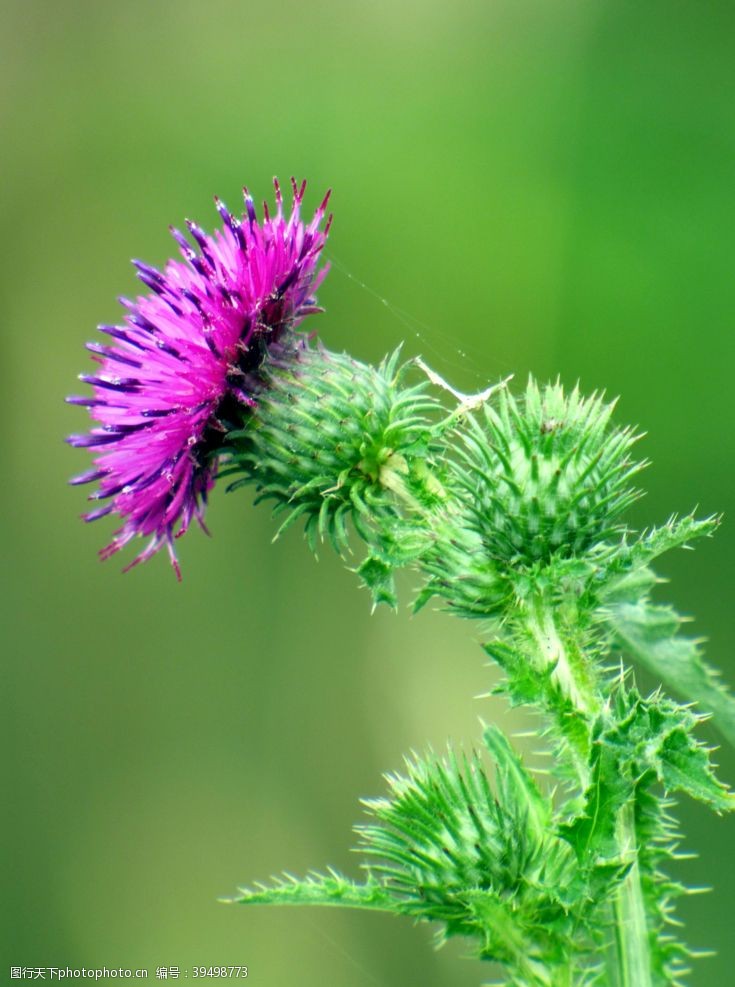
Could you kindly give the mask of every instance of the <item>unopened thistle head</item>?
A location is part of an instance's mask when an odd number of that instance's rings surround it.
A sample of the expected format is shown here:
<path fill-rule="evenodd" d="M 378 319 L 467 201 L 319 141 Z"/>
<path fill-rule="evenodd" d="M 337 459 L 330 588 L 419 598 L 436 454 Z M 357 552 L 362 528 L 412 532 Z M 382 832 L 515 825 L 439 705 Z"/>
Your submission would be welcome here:
<path fill-rule="evenodd" d="M 558 888 L 570 888 L 577 865 L 571 848 L 554 833 L 550 810 L 530 774 L 497 727 L 487 727 L 483 740 L 494 762 L 495 783 L 492 787 L 478 752 L 459 759 L 451 749 L 445 759 L 415 757 L 407 762 L 407 775 L 389 775 L 390 796 L 363 801 L 374 820 L 357 828 L 369 873 L 390 893 L 402 911 L 419 919 L 440 922 L 439 941 L 457 934 L 474 938 L 481 958 L 503 961 L 519 973 L 535 964 L 530 945 L 561 952 L 575 919 L 567 913 L 573 894 L 563 903 Z"/>
<path fill-rule="evenodd" d="M 90 521 L 114 511 L 124 522 L 101 555 L 106 558 L 140 535 L 150 540 L 130 565 L 146 560 L 165 545 L 178 574 L 173 540 L 186 531 L 193 517 L 202 525 L 205 505 L 217 471 L 217 455 L 226 432 L 241 423 L 243 412 L 256 403 L 262 362 L 273 348 L 289 347 L 289 334 L 308 314 L 317 311 L 315 293 L 328 268 L 316 269 L 332 217 L 323 226 L 328 194 L 307 226 L 299 217 L 306 184 L 293 184 L 293 207 L 285 216 L 280 188 L 275 181 L 276 212 L 272 217 L 264 203 L 264 220 L 259 223 L 250 193 L 245 190 L 245 214 L 238 220 L 215 198 L 224 225 L 209 236 L 194 222 L 186 221 L 193 244 L 178 230 L 171 229 L 185 262 L 170 259 L 163 272 L 135 260 L 138 276 L 150 291 L 134 301 L 120 299 L 126 310 L 123 326 L 100 326 L 112 343 L 88 343 L 99 370 L 79 378 L 93 387 L 92 397 L 70 397 L 68 402 L 88 407 L 95 424 L 88 434 L 71 436 L 69 444 L 94 450 L 94 468 L 70 481 L 74 483 L 100 482 L 90 499 L 107 503 L 83 516 Z"/>
<path fill-rule="evenodd" d="M 640 494 L 629 482 L 643 464 L 632 461 L 629 454 L 637 437 L 632 430 L 609 427 L 614 404 L 606 404 L 598 394 L 584 399 L 576 388 L 568 395 L 558 382 L 541 388 L 531 380 L 519 402 L 507 390 L 501 394 L 498 409 L 488 404 L 484 406 L 484 422 L 468 429 L 463 438 L 466 452 L 460 473 L 463 483 L 473 495 L 467 504 L 493 558 L 520 563 L 548 562 L 553 556 L 578 556 L 615 533 L 620 516 Z"/>
<path fill-rule="evenodd" d="M 436 593 L 467 615 L 482 617 L 499 613 L 517 590 L 517 584 L 530 570 L 547 570 L 556 562 L 583 557 L 622 533 L 621 516 L 640 494 L 630 481 L 644 464 L 631 459 L 631 448 L 638 437 L 630 428 L 616 428 L 609 423 L 614 406 L 596 395 L 584 399 L 576 388 L 568 395 L 558 382 L 541 387 L 531 380 L 519 400 L 503 389 L 497 402 L 484 403 L 481 415 L 470 417 L 457 433 L 459 456 L 452 463 L 453 485 L 459 505 L 438 534 L 434 551 L 427 556 L 425 567 L 431 578 L 419 600 L 420 604 Z"/>

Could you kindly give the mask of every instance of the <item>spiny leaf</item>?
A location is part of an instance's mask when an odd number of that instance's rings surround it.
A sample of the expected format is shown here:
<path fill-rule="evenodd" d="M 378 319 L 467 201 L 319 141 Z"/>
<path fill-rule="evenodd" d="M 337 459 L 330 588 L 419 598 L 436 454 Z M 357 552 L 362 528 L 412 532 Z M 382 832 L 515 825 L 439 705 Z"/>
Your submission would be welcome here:
<path fill-rule="evenodd" d="M 615 830 L 618 813 L 632 796 L 634 787 L 632 781 L 620 768 L 619 759 L 598 740 L 593 749 L 591 771 L 591 782 L 586 793 L 584 810 L 574 821 L 561 827 L 561 832 L 573 848 L 581 865 L 590 871 L 601 865 L 619 867 L 625 862 L 619 858 Z"/>
<path fill-rule="evenodd" d="M 670 607 L 654 605 L 645 599 L 635 603 L 619 603 L 606 607 L 607 618 L 616 636 L 624 648 L 636 659 L 688 701 L 700 703 L 702 709 L 713 714 L 715 724 L 731 744 L 735 745 L 735 699 L 719 678 L 719 674 L 704 661 L 698 641 L 678 634 L 683 619 Z"/>
<path fill-rule="evenodd" d="M 657 693 L 644 700 L 634 688 L 627 692 L 621 687 L 601 719 L 598 746 L 615 759 L 621 772 L 638 778 L 651 771 L 668 792 L 682 791 L 718 811 L 735 810 L 735 796 L 716 778 L 707 748 L 692 735 L 700 719 L 690 710 Z"/>
<path fill-rule="evenodd" d="M 658 557 L 675 548 L 688 547 L 690 542 L 698 538 L 711 536 L 720 524 L 720 518 L 713 516 L 703 519 L 696 519 L 692 513 L 681 518 L 673 515 L 666 524 L 646 531 L 631 543 L 624 542 L 616 551 L 609 553 L 607 559 L 601 560 L 600 582 L 605 585 L 601 593 L 605 599 L 614 600 L 626 595 L 625 590 L 635 573 L 645 569 Z M 646 582 L 650 580 L 650 572 L 643 577 Z"/>
<path fill-rule="evenodd" d="M 583 812 L 560 830 L 578 855 L 581 879 L 592 896 L 616 894 L 616 887 L 635 863 L 646 910 L 652 981 L 658 987 L 679 983 L 692 954 L 669 933 L 674 924 L 673 901 L 686 890 L 664 874 L 663 864 L 677 858 L 676 849 L 679 837 L 669 812 L 670 801 L 653 790 L 661 783 L 666 791 L 684 791 L 719 811 L 735 808 L 735 799 L 715 778 L 706 749 L 691 736 L 699 719 L 689 710 L 657 694 L 646 699 L 620 682 L 595 724 L 591 777 Z M 628 812 L 633 823 L 635 856 L 631 857 L 629 837 L 621 841 L 620 823 Z"/>
<path fill-rule="evenodd" d="M 307 905 L 336 906 L 393 912 L 401 912 L 400 904 L 378 883 L 371 881 L 361 884 L 353 882 L 330 870 L 329 874 L 323 875 L 315 872 L 300 880 L 288 875 L 275 879 L 270 886 L 258 884 L 253 888 L 241 888 L 238 896 L 230 900 L 230 903 L 245 904 Z"/>

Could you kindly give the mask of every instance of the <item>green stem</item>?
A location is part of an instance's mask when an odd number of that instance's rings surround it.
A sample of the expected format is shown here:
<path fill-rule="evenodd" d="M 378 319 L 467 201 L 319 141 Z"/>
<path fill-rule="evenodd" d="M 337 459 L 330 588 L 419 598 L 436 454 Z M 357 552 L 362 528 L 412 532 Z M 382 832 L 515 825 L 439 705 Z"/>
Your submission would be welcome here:
<path fill-rule="evenodd" d="M 614 942 L 606 960 L 610 987 L 653 987 L 649 938 L 638 858 L 634 804 L 622 806 L 616 824 L 616 840 L 621 861 L 632 861 L 629 871 L 617 891 L 611 907 L 615 934 Z M 554 665 L 553 679 L 567 699 L 590 724 L 603 705 L 602 690 L 590 663 L 585 660 L 582 646 L 560 631 L 551 608 L 541 601 L 533 611 L 534 615 L 528 626 L 545 668 Z M 575 752 L 578 781 L 583 790 L 589 782 L 588 763 Z"/>
<path fill-rule="evenodd" d="M 562 705 L 554 696 L 547 703 L 547 712 L 554 717 L 559 733 L 567 743 L 580 792 L 585 792 L 590 782 L 589 767 L 592 722 L 602 706 L 601 690 L 595 676 L 586 659 L 581 645 L 568 631 L 564 633 L 558 625 L 553 608 L 542 598 L 529 608 L 526 621 L 526 627 L 531 639 L 533 653 L 532 660 L 542 677 L 552 667 L 551 682 L 563 699 Z"/>
<path fill-rule="evenodd" d="M 611 983 L 618 987 L 652 987 L 653 983 L 651 973 L 649 936 L 638 862 L 638 853 L 633 805 L 629 804 L 620 810 L 616 828 L 617 841 L 622 860 L 633 860 L 628 873 L 618 889 L 612 907 L 615 929 L 615 940 L 614 949 L 608 957 L 608 971 L 611 975 Z"/>
<path fill-rule="evenodd" d="M 562 693 L 580 713 L 589 716 L 596 714 L 601 706 L 599 687 L 589 665 L 585 660 L 581 648 L 577 646 L 571 646 L 557 626 L 553 611 L 549 605 L 543 602 L 535 607 L 534 618 L 528 625 L 542 661 L 542 667 L 554 666 L 553 679 Z"/>

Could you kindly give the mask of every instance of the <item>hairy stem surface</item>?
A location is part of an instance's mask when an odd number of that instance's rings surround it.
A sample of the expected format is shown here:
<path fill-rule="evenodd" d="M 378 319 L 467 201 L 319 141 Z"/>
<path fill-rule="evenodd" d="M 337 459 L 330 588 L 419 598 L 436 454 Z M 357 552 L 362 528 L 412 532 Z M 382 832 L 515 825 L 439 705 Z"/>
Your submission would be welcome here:
<path fill-rule="evenodd" d="M 609 970 L 612 982 L 618 987 L 653 987 L 650 964 L 650 947 L 644 902 L 637 856 L 638 852 L 635 828 L 634 807 L 628 803 L 620 811 L 617 823 L 617 837 L 622 859 L 633 860 L 630 869 L 617 891 L 612 907 L 615 926 L 615 947 L 613 961 L 613 970 Z"/>

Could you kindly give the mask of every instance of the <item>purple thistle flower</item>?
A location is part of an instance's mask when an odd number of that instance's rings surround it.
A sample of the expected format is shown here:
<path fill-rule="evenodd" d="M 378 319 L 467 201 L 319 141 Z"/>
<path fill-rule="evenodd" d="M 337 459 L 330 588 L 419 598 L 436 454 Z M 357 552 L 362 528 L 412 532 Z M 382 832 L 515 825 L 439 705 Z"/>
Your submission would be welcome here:
<path fill-rule="evenodd" d="M 93 386 L 93 397 L 68 397 L 67 402 L 88 407 L 97 424 L 88 434 L 69 437 L 70 445 L 95 450 L 94 468 L 70 481 L 73 485 L 99 481 L 99 488 L 88 499 L 108 502 L 83 516 L 88 522 L 115 511 L 124 521 L 100 556 L 107 559 L 139 534 L 151 540 L 126 569 L 148 559 L 166 544 L 178 578 L 180 571 L 173 544 L 195 518 L 206 532 L 203 514 L 217 471 L 217 452 L 227 431 L 257 400 L 258 370 L 270 347 L 289 341 L 284 336 L 317 309 L 314 295 L 329 267 L 316 268 L 332 219 L 322 228 L 329 192 L 307 226 L 299 218 L 306 184 L 293 183 L 293 208 L 285 218 L 280 187 L 274 179 L 276 212 L 272 217 L 264 203 L 264 221 L 259 225 L 250 194 L 244 189 L 246 213 L 237 220 L 215 196 L 223 227 L 210 236 L 189 220 L 187 226 L 198 252 L 180 231 L 171 228 L 185 261 L 169 260 L 163 272 L 135 260 L 138 276 L 151 292 L 132 301 L 120 299 L 127 310 L 123 326 L 99 326 L 112 342 L 87 344 L 100 370 L 79 378 Z"/>

